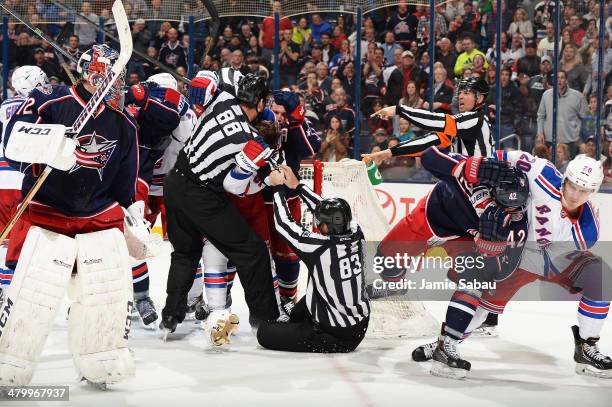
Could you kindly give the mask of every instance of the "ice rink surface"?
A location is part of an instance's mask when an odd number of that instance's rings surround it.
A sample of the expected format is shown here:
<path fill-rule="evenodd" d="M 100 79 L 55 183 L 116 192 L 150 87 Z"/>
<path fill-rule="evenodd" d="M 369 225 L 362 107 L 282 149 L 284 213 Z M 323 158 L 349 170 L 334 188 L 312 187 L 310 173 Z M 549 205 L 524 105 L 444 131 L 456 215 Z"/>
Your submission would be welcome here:
<path fill-rule="evenodd" d="M 72 360 L 67 348 L 66 301 L 56 321 L 31 385 L 70 385 L 70 402 L 0 402 L 4 405 L 126 406 L 170 407 L 189 406 L 292 406 L 454 406 L 514 406 L 573 407 L 612 406 L 612 381 L 581 376 L 574 374 L 572 325 L 576 323 L 577 302 L 532 302 L 510 303 L 500 321 L 499 338 L 479 338 L 466 341 L 460 349 L 464 358 L 472 362 L 472 370 L 466 380 L 457 381 L 430 376 L 428 363 L 419 364 L 412 361 L 410 355 L 413 348 L 429 339 L 365 340 L 355 353 L 338 355 L 297 354 L 264 350 L 259 346 L 248 325 L 248 314 L 239 284 L 235 284 L 233 291 L 234 307 L 242 322 L 230 348 L 221 351 L 208 347 L 202 329 L 193 321 L 185 321 L 165 344 L 159 332 L 144 329 L 139 321 L 133 322 L 130 343 L 136 362 L 136 376 L 113 386 L 103 392 L 77 382 Z M 151 293 L 160 314 L 163 307 L 170 249 L 167 243 L 166 252 L 150 263 Z M 600 347 L 605 354 L 612 354 L 612 324 L 604 326 Z M 425 304 L 440 321 L 445 314 L 446 302 L 435 302 Z"/>

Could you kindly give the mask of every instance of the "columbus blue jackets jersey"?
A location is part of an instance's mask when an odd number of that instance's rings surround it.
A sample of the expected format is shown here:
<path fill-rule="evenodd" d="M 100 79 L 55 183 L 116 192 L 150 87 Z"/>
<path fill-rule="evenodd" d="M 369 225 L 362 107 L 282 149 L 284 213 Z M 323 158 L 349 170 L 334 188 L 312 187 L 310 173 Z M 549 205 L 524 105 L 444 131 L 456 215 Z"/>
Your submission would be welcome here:
<path fill-rule="evenodd" d="M 78 146 L 75 152 L 78 162 L 68 171 L 53 170 L 35 197 L 36 201 L 50 206 L 68 215 L 81 216 L 92 215 L 117 202 L 125 208 L 132 203 L 135 193 L 138 170 L 138 149 L 136 124 L 127 112 L 115 111 L 102 104 L 76 137 Z M 18 121 L 59 124 L 70 127 L 84 108 L 91 95 L 80 85 L 71 87 L 47 85 L 34 90 L 28 99 L 13 116 L 6 129 L 5 146 L 13 126 Z M 24 194 L 29 191 L 42 169 L 40 165 L 9 161 L 10 165 L 25 174 L 22 190 Z"/>

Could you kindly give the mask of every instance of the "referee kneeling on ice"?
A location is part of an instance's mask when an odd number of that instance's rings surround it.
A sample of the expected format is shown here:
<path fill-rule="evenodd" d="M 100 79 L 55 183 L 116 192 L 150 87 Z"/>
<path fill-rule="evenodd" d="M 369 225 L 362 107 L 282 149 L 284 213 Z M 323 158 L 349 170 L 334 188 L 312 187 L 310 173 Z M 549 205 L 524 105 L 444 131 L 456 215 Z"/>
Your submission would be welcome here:
<path fill-rule="evenodd" d="M 284 184 L 298 192 L 302 200 L 314 214 L 314 221 L 320 233 L 311 232 L 293 220 L 285 198 L 283 185 L 274 187 L 274 218 L 277 231 L 287 242 L 308 269 L 308 281 L 306 294 L 291 311 L 289 323 L 270 322 L 260 325 L 257 334 L 258 343 L 265 348 L 284 351 L 322 353 L 344 353 L 354 351 L 364 338 L 369 322 L 370 304 L 365 294 L 365 285 L 362 267 L 364 255 L 364 236 L 359 226 L 351 222 L 352 217 L 350 205 L 341 198 L 323 199 L 299 182 L 289 167 L 281 165 L 280 169 L 285 176 Z"/>

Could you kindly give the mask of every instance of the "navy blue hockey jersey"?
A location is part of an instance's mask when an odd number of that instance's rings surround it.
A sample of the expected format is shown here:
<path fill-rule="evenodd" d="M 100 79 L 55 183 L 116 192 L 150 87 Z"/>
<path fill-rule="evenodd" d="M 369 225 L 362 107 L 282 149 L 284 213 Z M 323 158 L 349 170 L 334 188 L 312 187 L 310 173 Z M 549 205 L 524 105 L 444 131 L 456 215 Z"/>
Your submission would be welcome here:
<path fill-rule="evenodd" d="M 50 206 L 68 215 L 79 216 L 90 216 L 116 202 L 127 208 L 134 200 L 138 170 L 138 148 L 136 124 L 129 114 L 113 110 L 102 104 L 76 137 L 78 144 L 76 151 L 77 163 L 68 171 L 53 170 L 36 195 L 36 201 Z M 35 89 L 27 100 L 13 116 L 7 127 L 5 145 L 10 137 L 10 133 L 16 121 L 58 124 L 70 127 L 84 108 L 91 95 L 80 84 L 69 88 L 62 85 L 54 86 L 49 85 Z M 10 165 L 25 174 L 22 191 L 23 196 L 30 190 L 41 170 L 41 166 L 9 161 Z"/>

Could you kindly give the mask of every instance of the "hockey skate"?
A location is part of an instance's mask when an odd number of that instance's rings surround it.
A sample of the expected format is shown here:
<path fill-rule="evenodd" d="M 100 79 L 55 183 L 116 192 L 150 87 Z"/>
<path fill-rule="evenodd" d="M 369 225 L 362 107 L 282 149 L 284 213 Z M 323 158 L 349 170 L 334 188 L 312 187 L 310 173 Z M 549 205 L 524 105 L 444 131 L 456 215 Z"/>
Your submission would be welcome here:
<path fill-rule="evenodd" d="M 290 316 L 295 304 L 292 300 L 284 300 L 282 296 L 281 299 L 281 307 L 279 307 L 279 316 L 276 321 L 282 323 L 286 323 L 290 321 Z"/>
<path fill-rule="evenodd" d="M 196 320 L 201 321 L 207 318 L 210 313 L 210 311 L 201 293 L 199 296 L 193 297 L 188 300 L 186 311 L 186 320 Z"/>
<path fill-rule="evenodd" d="M 212 311 L 207 319 L 203 324 L 203 327 L 213 346 L 221 346 L 231 344 L 231 335 L 237 331 L 239 324 L 239 319 L 236 314 L 232 314 L 230 309 L 224 309 L 222 310 L 216 310 Z"/>
<path fill-rule="evenodd" d="M 135 301 L 135 307 L 137 310 L 139 315 L 142 320 L 144 326 L 148 326 L 152 323 L 156 321 L 158 317 L 153 301 L 149 296 L 145 298 L 141 299 Z"/>
<path fill-rule="evenodd" d="M 461 379 L 466 377 L 468 372 L 471 368 L 471 363 L 461 358 L 457 350 L 458 341 L 447 336 L 443 336 L 439 340 L 432 357 L 434 362 L 429 373 L 435 376 L 453 379 Z"/>
<path fill-rule="evenodd" d="M 475 338 L 493 338 L 499 336 L 497 329 L 498 321 L 498 315 L 496 314 L 489 313 L 486 319 L 478 328 L 474 329 L 470 335 L 470 337 Z"/>
<path fill-rule="evenodd" d="M 99 383 L 93 382 L 89 380 L 82 376 L 81 381 L 86 381 L 87 384 L 92 387 L 99 390 L 106 391 L 107 389 L 107 384 L 105 383 Z"/>
<path fill-rule="evenodd" d="M 579 327 L 575 325 L 571 327 L 574 337 L 575 345 L 574 360 L 576 363 L 576 367 L 575 371 L 577 374 L 601 378 L 612 379 L 612 359 L 608 356 L 604 355 L 599 351 L 597 343 L 600 338 L 594 338 L 582 339 L 579 334 Z"/>
<path fill-rule="evenodd" d="M 412 353 L 412 357 L 413 361 L 418 362 L 423 362 L 431 360 L 436 349 L 439 341 L 433 341 L 435 342 L 425 344 L 418 347 L 414 349 Z"/>
<path fill-rule="evenodd" d="M 161 319 L 163 320 L 160 323 L 159 327 L 163 332 L 162 340 L 165 342 L 167 341 L 167 338 L 170 333 L 173 333 L 178 325 L 178 320 L 173 316 L 168 316 Z"/>

